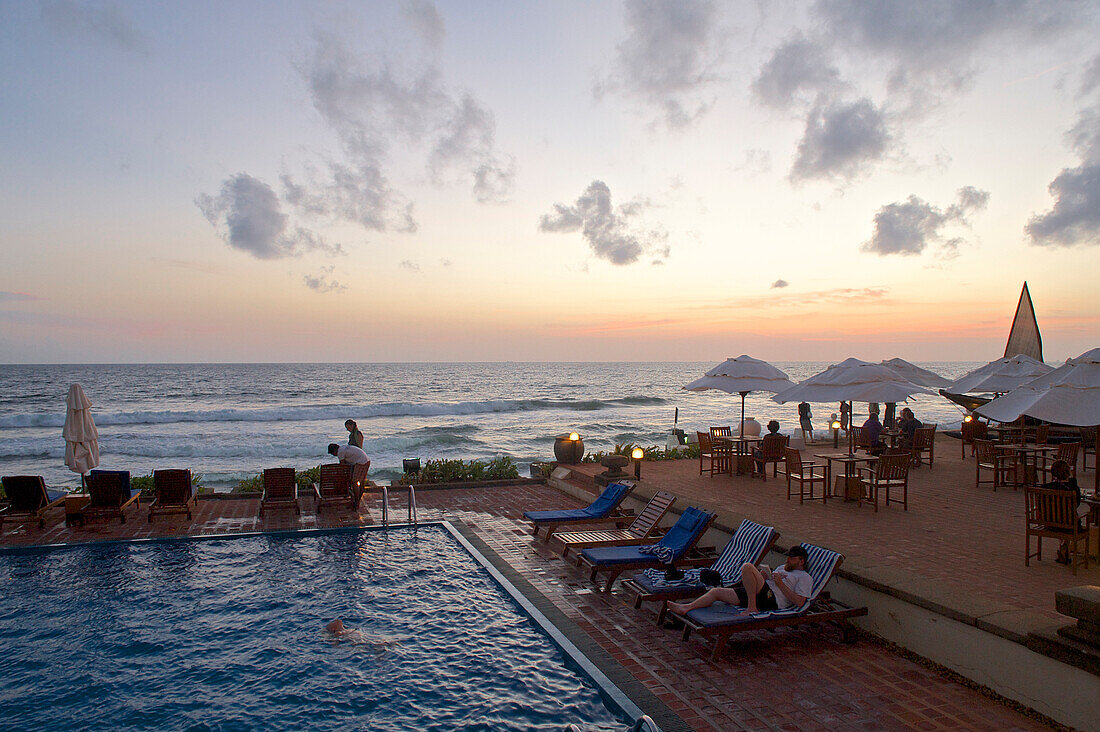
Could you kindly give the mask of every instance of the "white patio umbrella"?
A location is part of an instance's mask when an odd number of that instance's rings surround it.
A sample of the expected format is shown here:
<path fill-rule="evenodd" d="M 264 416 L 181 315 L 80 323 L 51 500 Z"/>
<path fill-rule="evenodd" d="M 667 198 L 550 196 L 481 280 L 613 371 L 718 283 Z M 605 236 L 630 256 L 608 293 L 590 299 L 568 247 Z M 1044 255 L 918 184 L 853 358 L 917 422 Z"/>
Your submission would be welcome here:
<path fill-rule="evenodd" d="M 701 391 L 712 389 L 741 395 L 741 418 L 739 434 L 743 432 L 745 416 L 745 399 L 748 393 L 755 391 L 778 392 L 794 386 L 786 373 L 766 362 L 744 355 L 735 358 L 731 358 L 706 372 L 704 376 L 683 387 L 684 390 Z"/>
<path fill-rule="evenodd" d="M 1002 393 L 1010 391 L 1042 375 L 1053 371 L 1052 367 L 1027 355 L 1019 354 L 1014 356 L 998 359 L 970 372 L 944 387 L 944 391 L 953 394 L 994 393 Z"/>
<path fill-rule="evenodd" d="M 1076 426 L 1089 426 L 1100 425 L 1100 348 L 1095 348 L 1042 375 L 978 408 L 977 413 L 999 422 L 1010 422 L 1023 415 L 1050 422 Z M 1096 471 L 1094 490 L 1100 490 L 1100 470 Z M 1100 446 L 1100 429 L 1097 430 L 1097 441 Z"/>
<path fill-rule="evenodd" d="M 932 371 L 920 367 L 900 358 L 886 359 L 880 363 L 895 372 L 904 380 L 916 385 L 933 388 L 945 387 L 951 383 L 948 379 Z"/>
<path fill-rule="evenodd" d="M 69 469 L 82 475 L 99 465 L 98 432 L 90 411 L 92 404 L 79 384 L 71 384 L 66 400 L 67 407 L 63 433 L 66 444 L 65 464 Z"/>
<path fill-rule="evenodd" d="M 849 413 L 851 413 L 851 402 L 901 402 L 915 394 L 932 394 L 929 390 L 907 381 L 891 369 L 881 364 L 875 364 L 850 358 L 840 363 L 832 365 L 825 370 L 774 396 L 774 400 L 780 403 L 793 402 L 849 402 Z M 849 443 L 850 452 L 853 446 Z"/>

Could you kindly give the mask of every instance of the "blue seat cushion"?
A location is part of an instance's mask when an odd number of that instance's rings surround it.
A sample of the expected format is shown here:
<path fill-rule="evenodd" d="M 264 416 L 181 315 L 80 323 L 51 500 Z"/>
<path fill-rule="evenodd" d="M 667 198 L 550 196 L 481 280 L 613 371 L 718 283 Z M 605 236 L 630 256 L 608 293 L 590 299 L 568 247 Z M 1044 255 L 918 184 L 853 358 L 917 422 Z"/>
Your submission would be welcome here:
<path fill-rule="evenodd" d="M 610 565 L 636 563 L 640 562 L 658 564 L 660 563 L 654 555 L 641 553 L 638 546 L 622 546 L 618 547 L 595 547 L 584 550 L 581 554 L 595 564 L 603 566 Z"/>
<path fill-rule="evenodd" d="M 534 522 L 555 522 L 571 520 L 583 520 L 591 517 L 590 514 L 586 513 L 586 509 L 564 509 L 562 510 L 554 510 L 528 511 L 523 514 L 525 519 Z"/>
<path fill-rule="evenodd" d="M 753 620 L 750 615 L 740 616 L 746 609 L 735 605 L 728 605 L 719 601 L 709 607 L 692 610 L 687 615 L 690 619 L 708 627 L 717 627 L 727 625 L 731 625 Z"/>
<path fill-rule="evenodd" d="M 65 496 L 69 495 L 68 491 L 60 490 L 51 490 L 47 489 L 47 494 L 49 502 L 53 502 Z"/>
<path fill-rule="evenodd" d="M 572 509 L 531 511 L 523 513 L 525 519 L 534 522 L 558 522 L 599 518 L 609 515 L 614 508 L 619 504 L 630 487 L 623 484 L 611 483 L 588 507 L 581 509 Z"/>

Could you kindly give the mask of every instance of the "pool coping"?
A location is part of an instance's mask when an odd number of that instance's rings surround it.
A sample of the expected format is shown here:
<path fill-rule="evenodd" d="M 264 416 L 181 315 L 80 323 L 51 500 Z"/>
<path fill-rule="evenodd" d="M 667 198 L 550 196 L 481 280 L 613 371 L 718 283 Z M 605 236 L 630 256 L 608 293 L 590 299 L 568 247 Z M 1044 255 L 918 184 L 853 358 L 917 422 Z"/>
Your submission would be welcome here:
<path fill-rule="evenodd" d="M 146 544 L 269 537 L 298 537 L 425 527 L 441 527 L 460 544 L 521 609 L 577 667 L 583 675 L 596 685 L 602 699 L 634 723 L 647 714 L 662 731 L 673 732 L 691 729 L 676 714 L 539 591 L 468 526 L 457 526 L 447 521 L 426 521 L 417 523 L 391 523 L 387 525 L 373 525 L 279 530 L 101 540 L 75 543 L 64 542 L 15 546 L 0 546 L 0 554 L 23 555 L 97 546 Z"/>

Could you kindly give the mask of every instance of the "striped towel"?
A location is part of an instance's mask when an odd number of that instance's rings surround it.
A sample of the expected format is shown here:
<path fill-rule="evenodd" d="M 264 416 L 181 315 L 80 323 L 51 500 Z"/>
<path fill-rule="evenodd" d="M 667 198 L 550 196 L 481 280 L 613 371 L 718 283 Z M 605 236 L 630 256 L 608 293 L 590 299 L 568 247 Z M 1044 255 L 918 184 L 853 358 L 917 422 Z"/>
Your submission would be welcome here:
<path fill-rule="evenodd" d="M 660 562 L 671 565 L 676 556 L 676 552 L 672 548 L 658 544 L 650 546 L 641 546 L 637 548 L 640 554 L 650 554 L 655 556 Z"/>

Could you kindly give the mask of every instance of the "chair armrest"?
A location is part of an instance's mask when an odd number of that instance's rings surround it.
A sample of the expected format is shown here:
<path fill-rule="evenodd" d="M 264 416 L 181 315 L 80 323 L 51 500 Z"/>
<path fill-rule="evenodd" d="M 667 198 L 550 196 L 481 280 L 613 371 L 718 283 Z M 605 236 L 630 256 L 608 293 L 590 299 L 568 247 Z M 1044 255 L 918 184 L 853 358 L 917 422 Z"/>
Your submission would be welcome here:
<path fill-rule="evenodd" d="M 127 508 L 132 504 L 136 504 L 140 508 L 140 500 L 141 493 L 139 489 L 138 491 L 134 491 L 134 493 L 129 500 L 125 501 L 119 508 L 123 510 Z"/>

